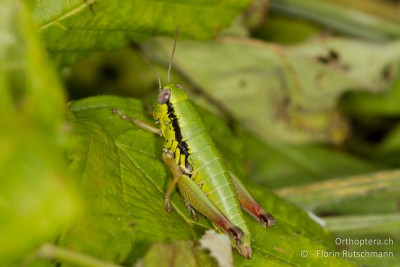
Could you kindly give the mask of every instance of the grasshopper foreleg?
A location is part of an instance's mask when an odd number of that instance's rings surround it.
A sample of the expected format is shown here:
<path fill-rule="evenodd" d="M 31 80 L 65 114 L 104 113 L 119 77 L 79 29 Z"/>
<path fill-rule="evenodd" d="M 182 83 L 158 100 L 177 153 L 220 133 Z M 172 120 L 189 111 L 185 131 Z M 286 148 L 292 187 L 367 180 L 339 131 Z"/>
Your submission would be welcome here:
<path fill-rule="evenodd" d="M 248 213 L 256 219 L 265 227 L 269 227 L 275 225 L 275 220 L 272 215 L 262 209 L 260 205 L 256 201 L 247 190 L 241 182 L 232 172 L 228 172 L 232 179 L 232 183 L 234 186 L 239 202 L 242 208 Z"/>
<path fill-rule="evenodd" d="M 172 209 L 169 199 L 171 194 L 179 180 L 183 174 L 183 173 L 179 165 L 177 165 L 174 159 L 172 154 L 166 148 L 163 153 L 163 159 L 171 171 L 173 175 L 173 179 L 169 185 L 167 189 L 167 191 L 165 195 L 165 203 L 166 209 L 169 213 Z"/>
<path fill-rule="evenodd" d="M 118 114 L 120 118 L 135 125 L 141 129 L 154 133 L 160 136 L 163 136 L 161 129 L 147 123 L 136 118 L 132 118 L 125 115 L 119 110 L 115 108 L 113 108 L 112 111 L 114 114 Z"/>
<path fill-rule="evenodd" d="M 168 212 L 170 212 L 172 209 L 169 199 L 172 192 L 179 180 L 183 173 L 180 167 L 176 163 L 171 152 L 170 153 L 168 149 L 165 149 L 163 153 L 163 159 L 164 161 L 170 169 L 173 174 L 174 177 L 172 181 L 168 187 L 165 197 L 165 205 Z M 185 199 L 184 200 L 185 204 L 190 214 L 194 220 L 197 220 L 196 212 L 195 211 L 192 207 L 190 203 Z"/>

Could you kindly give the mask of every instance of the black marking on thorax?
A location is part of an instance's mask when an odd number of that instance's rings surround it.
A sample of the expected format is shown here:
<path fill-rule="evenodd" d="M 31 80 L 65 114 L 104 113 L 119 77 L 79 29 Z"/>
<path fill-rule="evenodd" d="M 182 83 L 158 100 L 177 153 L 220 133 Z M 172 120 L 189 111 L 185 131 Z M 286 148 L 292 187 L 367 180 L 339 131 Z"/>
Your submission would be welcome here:
<path fill-rule="evenodd" d="M 168 100 L 167 105 L 168 109 L 167 112 L 168 116 L 171 121 L 175 134 L 175 139 L 178 143 L 177 148 L 180 150 L 181 154 L 185 154 L 185 165 L 188 166 L 188 162 L 189 150 L 188 145 L 186 141 L 182 141 L 182 132 L 172 104 Z"/>

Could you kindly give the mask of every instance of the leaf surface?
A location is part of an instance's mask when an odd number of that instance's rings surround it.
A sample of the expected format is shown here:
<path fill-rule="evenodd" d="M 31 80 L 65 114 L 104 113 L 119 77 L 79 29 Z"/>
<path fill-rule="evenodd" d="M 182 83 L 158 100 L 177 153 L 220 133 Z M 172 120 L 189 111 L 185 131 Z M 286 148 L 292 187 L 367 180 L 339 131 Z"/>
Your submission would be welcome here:
<path fill-rule="evenodd" d="M 76 225 L 63 239 L 62 244 L 95 256 L 122 264 L 130 264 L 143 256 L 153 243 L 168 243 L 174 240 L 197 240 L 211 225 L 202 215 L 197 222 L 192 220 L 178 192 L 173 193 L 172 200 L 173 211 L 169 214 L 165 210 L 163 198 L 171 176 L 161 158 L 162 139 L 154 134 L 141 130 L 112 113 L 112 108 L 117 108 L 128 116 L 138 118 L 147 122 L 152 122 L 144 112 L 141 103 L 134 99 L 104 96 L 84 99 L 74 102 L 70 105 L 70 119 L 74 124 L 82 139 L 82 143 L 74 157 L 75 168 L 83 174 L 79 179 L 82 189 L 86 193 L 88 210 Z M 252 266 L 279 265 L 292 265 L 348 264 L 345 260 L 334 258 L 301 257 L 300 253 L 302 248 L 312 251 L 333 247 L 329 234 L 309 217 L 305 212 L 288 203 L 262 188 L 245 181 L 255 198 L 276 217 L 277 223 L 273 228 L 265 229 L 249 216 L 245 216 L 253 236 L 253 257 L 251 261 Z M 242 163 L 235 158 L 241 151 L 239 141 L 219 119 L 200 109 L 208 129 L 219 129 L 210 132 L 223 154 L 230 155 L 229 162 L 240 167 Z M 235 266 L 246 266 L 250 262 L 234 252 Z"/>
<path fill-rule="evenodd" d="M 41 32 L 44 41 L 50 53 L 60 65 L 70 65 L 91 52 L 99 50 L 109 50 L 125 46 L 128 42 L 142 40 L 147 37 L 157 35 L 168 35 L 173 36 L 176 29 L 179 25 L 182 36 L 201 39 L 210 39 L 221 30 L 229 25 L 235 16 L 249 4 L 250 0 L 195 0 L 191 1 L 177 0 L 172 1 L 166 0 L 151 1 L 143 0 L 130 1 L 126 0 L 117 1 L 105 0 L 101 1 L 91 0 L 47 1 L 30 0 L 29 2 L 33 10 L 33 17 Z"/>
<path fill-rule="evenodd" d="M 397 66 L 397 62 L 400 57 L 400 42 L 394 42 L 386 45 L 378 44 L 369 44 L 349 40 L 330 38 L 321 38 L 299 46 L 285 47 L 249 39 L 239 38 L 223 37 L 213 42 L 179 41 L 174 66 L 197 86 L 207 98 L 212 100 L 219 108 L 265 140 L 294 143 L 309 142 L 341 143 L 348 135 L 348 124 L 336 107 L 341 95 L 350 90 L 382 92 L 393 79 L 392 75 L 385 75 L 386 71 L 393 74 Z M 163 62 L 167 61 L 172 45 L 167 39 L 160 38 L 142 44 L 148 56 Z"/>

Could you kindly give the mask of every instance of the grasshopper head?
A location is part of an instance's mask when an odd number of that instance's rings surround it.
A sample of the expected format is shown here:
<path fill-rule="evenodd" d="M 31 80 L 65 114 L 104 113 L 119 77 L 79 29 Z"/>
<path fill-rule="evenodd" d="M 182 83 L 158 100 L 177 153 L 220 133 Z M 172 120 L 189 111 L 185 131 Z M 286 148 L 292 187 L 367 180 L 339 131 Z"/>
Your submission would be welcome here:
<path fill-rule="evenodd" d="M 183 87 L 179 85 L 171 84 L 165 84 L 161 89 L 158 96 L 154 106 L 153 112 L 153 116 L 157 121 L 161 119 L 168 111 L 168 107 L 173 106 L 180 101 L 185 100 L 187 99 L 187 95 L 183 89 Z"/>
<path fill-rule="evenodd" d="M 170 103 L 173 105 L 180 101 L 185 100 L 187 99 L 187 95 L 184 90 L 182 86 L 178 84 L 167 84 L 165 85 L 164 85 L 158 96 L 157 100 L 157 104 L 162 105 Z"/>

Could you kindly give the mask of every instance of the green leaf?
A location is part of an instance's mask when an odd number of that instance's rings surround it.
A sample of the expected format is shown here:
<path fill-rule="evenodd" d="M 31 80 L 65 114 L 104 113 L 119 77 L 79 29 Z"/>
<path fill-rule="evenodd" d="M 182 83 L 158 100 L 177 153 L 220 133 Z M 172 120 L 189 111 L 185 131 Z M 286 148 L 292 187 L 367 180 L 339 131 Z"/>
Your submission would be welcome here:
<path fill-rule="evenodd" d="M 143 257 L 154 243 L 170 243 L 176 240 L 198 240 L 206 229 L 210 229 L 211 225 L 202 215 L 197 222 L 191 218 L 178 192 L 174 193 L 171 202 L 174 210 L 169 214 L 165 210 L 163 198 L 171 175 L 161 158 L 162 138 L 138 128 L 120 119 L 118 115 L 112 113 L 112 108 L 117 108 L 127 116 L 133 117 L 152 123 L 151 119 L 144 113 L 141 103 L 134 99 L 104 96 L 79 100 L 70 104 L 70 117 L 81 137 L 82 143 L 75 153 L 74 168 L 82 174 L 78 179 L 82 190 L 86 194 L 87 209 L 75 226 L 61 240 L 61 244 L 102 259 L 128 265 Z M 288 203 L 262 188 L 242 179 L 256 199 L 277 218 L 276 225 L 268 229 L 261 227 L 257 221 L 246 215 L 246 219 L 253 235 L 253 256 L 251 266 L 280 265 L 349 265 L 347 261 L 337 258 L 320 258 L 311 254 L 318 250 L 333 248 L 330 235 L 303 211 Z M 201 115 L 214 139 L 224 155 L 230 155 L 226 161 L 243 171 L 243 162 L 235 156 L 242 153 L 240 140 L 218 119 L 201 109 Z M 234 252 L 235 266 L 246 266 L 250 262 Z M 306 258 L 301 256 L 302 248 L 310 251 L 310 256 Z"/>
<path fill-rule="evenodd" d="M 267 141 L 300 143 L 305 142 L 318 142 L 341 143 L 348 136 L 348 125 L 336 107 L 338 101 L 341 95 L 350 90 L 384 91 L 393 77 L 389 78 L 382 74 L 386 68 L 391 71 L 395 68 L 400 57 L 400 43 L 396 42 L 386 45 L 371 44 L 335 38 L 318 39 L 297 47 L 283 47 L 250 39 L 225 37 L 213 42 L 180 41 L 173 65 L 196 85 L 208 99 L 212 100 L 219 108 Z M 160 38 L 144 43 L 143 47 L 149 56 L 164 62 L 168 59 L 171 44 L 168 40 Z"/>
<path fill-rule="evenodd" d="M 44 241 L 54 240 L 62 227 L 67 227 L 76 214 L 78 202 L 73 190 L 66 181 L 68 176 L 67 163 L 64 156 L 66 139 L 65 130 L 63 128 L 65 108 L 63 90 L 40 45 L 23 1 L 6 0 L 0 2 L 0 15 L 2 19 L 0 26 L 0 145 L 0 256 L 1 262 L 15 259 L 33 249 Z"/>
<path fill-rule="evenodd" d="M 388 40 L 398 38 L 400 35 L 400 31 L 398 26 L 394 21 L 382 19 L 382 18 L 363 12 L 358 9 L 353 9 L 342 6 L 337 1 L 334 3 L 329 3 L 329 1 L 309 0 L 272 0 L 270 5 L 272 11 L 280 12 L 314 21 L 336 31 L 357 37 L 374 40 Z M 383 8 L 384 4 L 377 2 L 374 7 L 375 11 L 379 7 Z M 365 1 L 362 1 L 362 5 L 366 6 Z M 350 1 L 352 5 L 356 1 Z M 393 5 L 392 9 L 395 9 Z"/>
<path fill-rule="evenodd" d="M 191 1 L 179 0 L 172 1 L 168 0 L 154 1 L 139 0 L 133 1 L 126 0 L 116 1 L 77 0 L 63 1 L 47 1 L 29 0 L 30 4 L 33 10 L 33 18 L 41 31 L 45 43 L 50 53 L 60 65 L 69 65 L 93 51 L 102 50 L 109 50 L 124 46 L 130 41 L 137 41 L 149 36 L 158 35 L 173 35 L 178 25 L 182 36 L 201 39 L 210 39 L 231 23 L 235 16 L 249 4 L 250 0 L 195 0 Z"/>
<path fill-rule="evenodd" d="M 338 178 L 306 185 L 289 187 L 280 189 L 277 193 L 281 196 L 309 209 L 314 209 L 318 207 L 337 202 L 366 195 L 370 195 L 377 192 L 391 192 L 400 193 L 400 173 L 397 169 L 393 171 L 384 171 L 375 173 L 371 173 L 350 177 Z"/>
<path fill-rule="evenodd" d="M 400 100 L 400 72 L 397 68 L 396 73 L 392 68 L 388 68 L 381 74 L 390 77 L 392 76 L 396 78 L 391 85 L 388 91 L 382 94 L 377 93 L 365 92 L 353 92 L 345 96 L 341 102 L 341 107 L 345 113 L 354 117 L 371 117 L 375 116 L 388 117 L 393 117 L 400 114 L 400 108 L 398 104 Z"/>
<path fill-rule="evenodd" d="M 260 183 L 268 185 L 271 188 L 280 188 L 286 186 L 304 185 L 310 182 L 317 182 L 334 178 L 372 172 L 382 169 L 383 167 L 369 161 L 364 160 L 343 151 L 338 151 L 322 145 L 306 144 L 297 145 L 261 140 L 252 134 L 247 134 L 244 139 L 249 163 L 249 171 L 251 178 Z"/>

